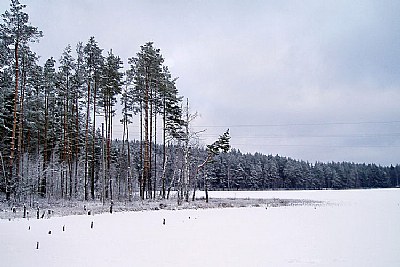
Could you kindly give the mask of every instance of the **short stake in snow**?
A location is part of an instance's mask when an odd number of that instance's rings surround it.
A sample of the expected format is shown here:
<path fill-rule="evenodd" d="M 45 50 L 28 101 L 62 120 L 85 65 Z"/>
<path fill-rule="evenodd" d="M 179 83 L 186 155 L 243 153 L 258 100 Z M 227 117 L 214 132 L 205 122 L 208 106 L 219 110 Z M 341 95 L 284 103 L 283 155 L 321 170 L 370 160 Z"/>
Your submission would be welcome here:
<path fill-rule="evenodd" d="M 39 242 L 37 242 L 36 249 L 39 249 Z"/>
<path fill-rule="evenodd" d="M 93 229 L 93 220 L 91 223 L 91 229 Z"/>
<path fill-rule="evenodd" d="M 163 225 L 165 225 L 166 221 L 165 222 L 165 217 L 163 220 Z"/>

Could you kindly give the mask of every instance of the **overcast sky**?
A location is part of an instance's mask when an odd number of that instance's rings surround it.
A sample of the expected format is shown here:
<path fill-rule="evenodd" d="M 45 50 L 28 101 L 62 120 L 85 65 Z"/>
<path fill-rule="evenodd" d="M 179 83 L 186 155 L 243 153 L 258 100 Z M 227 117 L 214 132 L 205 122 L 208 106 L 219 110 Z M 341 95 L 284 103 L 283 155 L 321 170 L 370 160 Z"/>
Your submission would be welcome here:
<path fill-rule="evenodd" d="M 311 161 L 345 161 L 373 163 L 387 165 L 400 163 L 400 1 L 353 1 L 328 0 L 292 1 L 197 1 L 67 0 L 21 0 L 27 7 L 31 23 L 44 32 L 44 38 L 32 47 L 44 60 L 52 56 L 58 60 L 64 48 L 70 43 L 74 47 L 79 40 L 85 43 L 93 35 L 106 53 L 110 48 L 127 64 L 127 59 L 135 55 L 144 43 L 151 41 L 160 49 L 173 75 L 179 77 L 177 85 L 181 95 L 189 98 L 192 112 L 197 111 L 200 115 L 194 123 L 196 130 L 208 129 L 202 136 L 205 143 L 210 143 L 227 128 L 231 129 L 232 146 L 244 152 L 280 155 Z M 2 14 L 8 7 L 7 0 L 0 2 Z"/>

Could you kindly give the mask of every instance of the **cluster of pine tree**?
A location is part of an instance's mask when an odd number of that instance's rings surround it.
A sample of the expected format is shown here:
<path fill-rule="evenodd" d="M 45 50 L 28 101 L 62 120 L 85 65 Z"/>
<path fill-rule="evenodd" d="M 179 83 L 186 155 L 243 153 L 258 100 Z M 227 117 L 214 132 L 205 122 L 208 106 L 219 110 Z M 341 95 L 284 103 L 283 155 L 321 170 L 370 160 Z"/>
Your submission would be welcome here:
<path fill-rule="evenodd" d="M 6 199 L 22 200 L 31 195 L 51 198 L 112 200 L 115 195 L 131 200 L 137 191 L 141 199 L 159 197 L 166 198 L 166 187 L 180 191 L 179 199 L 188 198 L 190 188 L 190 154 L 191 140 L 194 135 L 189 128 L 189 122 L 195 117 L 189 113 L 188 103 L 185 111 L 182 110 L 182 100 L 175 85 L 176 80 L 169 71 L 159 50 L 150 42 L 140 47 L 140 51 L 128 61 L 129 69 L 122 73 L 122 60 L 111 51 L 104 53 L 93 36 L 86 44 L 79 42 L 74 52 L 71 45 L 67 46 L 58 61 L 52 58 L 48 59 L 43 66 L 38 64 L 38 57 L 30 48 L 30 44 L 43 36 L 42 32 L 30 24 L 28 14 L 24 12 L 25 6 L 17 0 L 11 0 L 10 7 L 2 16 L 3 21 L 0 25 L 0 138 L 0 192 L 5 193 Z M 120 98 L 122 107 L 123 141 L 113 141 L 113 120 L 116 113 L 116 104 Z M 229 148 L 228 132 L 210 146 L 213 156 Z M 167 163 L 179 156 L 184 165 L 176 165 L 174 172 L 180 167 L 182 175 L 174 176 L 167 172 Z M 129 129 L 135 119 L 140 130 L 139 146 L 129 140 Z M 162 128 L 162 149 L 158 148 L 157 131 Z M 171 151 L 176 151 L 178 146 L 181 152 L 172 156 Z M 162 158 L 157 157 L 161 150 Z"/>
<path fill-rule="evenodd" d="M 110 50 L 106 54 L 92 36 L 86 44 L 79 42 L 74 49 L 68 44 L 58 61 L 50 57 L 42 67 L 38 62 L 38 56 L 30 48 L 30 44 L 40 39 L 43 33 L 29 23 L 29 17 L 19 0 L 11 0 L 10 9 L 3 13 L 0 29 L 0 191 L 10 200 L 25 201 L 27 197 L 37 196 L 58 199 L 92 199 L 111 200 L 115 198 L 132 201 L 135 194 L 142 199 L 159 197 L 167 198 L 171 190 L 177 191 L 179 200 L 189 200 L 189 190 L 194 198 L 196 188 L 213 189 L 334 188 L 385 187 L 398 185 L 399 166 L 384 167 L 373 165 L 343 163 L 313 164 L 277 156 L 243 154 L 236 150 L 226 153 L 229 149 L 229 131 L 225 132 L 217 141 L 203 149 L 192 143 L 197 134 L 190 131 L 189 125 L 195 116 L 189 113 L 188 102 L 185 109 L 176 86 L 176 78 L 172 77 L 159 50 L 150 42 L 143 45 L 137 54 L 128 60 L 129 68 L 124 73 L 121 59 Z M 113 123 L 117 101 L 121 100 L 123 133 L 122 140 L 113 140 Z M 129 140 L 129 130 L 133 127 L 140 132 L 140 140 Z"/>

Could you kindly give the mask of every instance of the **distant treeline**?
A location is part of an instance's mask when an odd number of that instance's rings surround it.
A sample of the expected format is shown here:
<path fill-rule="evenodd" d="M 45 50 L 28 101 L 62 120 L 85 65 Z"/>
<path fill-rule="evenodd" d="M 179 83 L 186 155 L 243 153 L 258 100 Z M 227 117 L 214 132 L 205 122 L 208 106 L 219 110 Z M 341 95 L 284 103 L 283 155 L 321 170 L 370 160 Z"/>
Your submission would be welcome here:
<path fill-rule="evenodd" d="M 190 154 L 190 187 L 202 189 L 204 185 L 204 178 L 207 178 L 209 189 L 214 190 L 257 190 L 280 189 L 323 189 L 327 188 L 338 189 L 373 188 L 379 188 L 398 187 L 399 181 L 400 165 L 392 166 L 382 166 L 374 164 L 362 164 L 346 162 L 332 162 L 326 163 L 318 162 L 312 163 L 281 156 L 266 155 L 259 153 L 252 154 L 248 153 L 242 153 L 236 148 L 227 153 L 222 153 L 214 157 L 213 161 L 195 178 L 197 165 L 203 161 L 207 154 L 206 150 L 198 148 L 192 148 Z M 166 169 L 166 184 L 177 189 L 184 164 L 184 151 L 178 146 L 169 146 L 168 151 L 168 163 Z M 140 142 L 134 140 L 131 144 L 133 153 L 133 166 L 137 166 L 134 176 L 140 177 Z M 160 176 L 162 172 L 162 146 L 155 146 L 155 151 L 158 159 L 156 163 L 153 176 Z M 120 141 L 114 141 L 117 145 Z"/>
<path fill-rule="evenodd" d="M 212 189 L 218 189 L 229 190 L 236 189 L 245 190 L 284 189 L 319 189 L 328 188 L 339 189 L 362 188 L 376 188 L 397 187 L 399 184 L 399 178 L 400 166 L 381 166 L 374 164 L 359 164 L 346 162 L 312 163 L 280 156 L 264 155 L 259 153 L 251 154 L 243 154 L 239 151 L 234 149 L 229 153 L 219 155 L 215 161 L 209 169 L 210 183 Z"/>
<path fill-rule="evenodd" d="M 189 179 L 192 187 L 204 188 L 204 180 L 206 176 L 211 190 L 257 190 L 280 189 L 322 189 L 326 188 L 339 189 L 368 188 L 377 188 L 398 187 L 399 181 L 400 165 L 392 166 L 382 166 L 374 164 L 361 164 L 346 162 L 333 162 L 325 163 L 319 162 L 311 163 L 277 155 L 271 155 L 242 153 L 236 148 L 227 153 L 222 153 L 215 157 L 212 163 L 208 165 L 200 174 L 198 179 L 194 179 L 197 165 L 203 161 L 207 154 L 206 150 L 192 147 L 190 155 L 191 170 Z M 168 162 L 166 170 L 166 183 L 177 189 L 184 164 L 184 151 L 178 146 L 170 146 L 168 150 Z M 140 142 L 134 140 L 131 144 L 133 153 L 133 166 L 137 166 L 134 177 L 140 177 Z M 155 146 L 158 160 L 153 171 L 156 177 L 162 174 L 162 146 Z M 113 142 L 117 144 L 118 140 Z M 196 181 L 196 185 L 192 184 Z"/>

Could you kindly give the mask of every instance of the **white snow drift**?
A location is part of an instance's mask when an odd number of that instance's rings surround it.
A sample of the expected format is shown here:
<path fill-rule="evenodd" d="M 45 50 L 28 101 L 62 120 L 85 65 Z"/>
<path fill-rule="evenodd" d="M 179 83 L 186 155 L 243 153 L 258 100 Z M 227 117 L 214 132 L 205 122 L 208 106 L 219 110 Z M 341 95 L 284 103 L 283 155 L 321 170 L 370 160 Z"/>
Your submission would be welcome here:
<path fill-rule="evenodd" d="M 201 266 L 400 266 L 400 230 L 400 189 L 382 190 L 312 191 L 225 192 L 210 192 L 211 197 L 250 198 L 273 198 L 306 199 L 329 201 L 331 205 L 313 206 L 263 207 L 168 211 L 167 210 L 105 214 L 90 216 L 70 216 L 39 220 L 33 219 L 0 220 L 0 266 Z"/>

